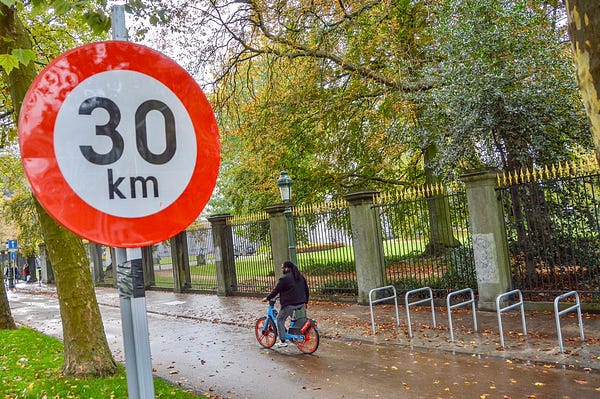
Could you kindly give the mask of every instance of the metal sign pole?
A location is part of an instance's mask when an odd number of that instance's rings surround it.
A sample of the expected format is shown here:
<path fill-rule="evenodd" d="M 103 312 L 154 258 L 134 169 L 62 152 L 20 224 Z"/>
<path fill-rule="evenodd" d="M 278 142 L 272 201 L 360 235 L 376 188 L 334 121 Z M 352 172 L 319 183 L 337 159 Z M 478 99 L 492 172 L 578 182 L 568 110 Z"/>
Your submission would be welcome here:
<path fill-rule="evenodd" d="M 128 395 L 130 399 L 149 399 L 155 397 L 153 381 L 149 334 L 146 309 L 145 290 L 141 254 L 141 248 L 126 249 L 118 248 L 116 252 L 116 261 L 117 279 L 120 301 L 122 325 L 128 387 Z M 127 34 L 125 20 L 124 6 L 115 4 L 112 8 L 112 32 L 113 40 L 127 40 Z"/>

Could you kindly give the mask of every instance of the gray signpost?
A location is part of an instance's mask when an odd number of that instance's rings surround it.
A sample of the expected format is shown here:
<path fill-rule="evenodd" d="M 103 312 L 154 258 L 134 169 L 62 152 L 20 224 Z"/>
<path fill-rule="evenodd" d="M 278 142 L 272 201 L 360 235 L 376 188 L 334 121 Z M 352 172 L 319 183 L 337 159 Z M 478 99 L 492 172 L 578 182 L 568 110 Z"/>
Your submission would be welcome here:
<path fill-rule="evenodd" d="M 130 399 L 146 399 L 155 397 L 153 381 L 149 335 L 146 308 L 145 289 L 141 253 L 141 248 L 126 249 L 116 248 L 116 258 L 117 284 L 119 292 L 122 326 L 128 388 L 128 395 Z M 113 5 L 111 19 L 112 36 L 113 40 L 128 40 L 125 20 L 124 5 Z"/>

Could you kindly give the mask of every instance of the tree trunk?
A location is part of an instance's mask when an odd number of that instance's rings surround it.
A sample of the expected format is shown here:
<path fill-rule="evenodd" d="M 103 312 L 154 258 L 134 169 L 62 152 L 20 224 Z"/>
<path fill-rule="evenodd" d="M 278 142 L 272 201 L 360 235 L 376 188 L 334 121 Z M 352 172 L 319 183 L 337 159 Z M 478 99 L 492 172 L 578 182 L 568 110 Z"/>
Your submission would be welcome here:
<path fill-rule="evenodd" d="M 429 241 L 425 250 L 425 254 L 437 256 L 446 254 L 450 250 L 461 245 L 460 241 L 454 237 L 450 212 L 449 198 L 446 196 L 436 196 L 427 199 L 430 232 Z M 426 184 L 432 187 L 440 183 L 440 179 L 433 171 L 429 165 L 431 161 L 435 159 L 438 151 L 437 146 L 433 144 L 427 147 L 424 151 L 424 159 Z"/>
<path fill-rule="evenodd" d="M 4 283 L 4 276 L 1 284 L 0 291 L 0 330 L 16 329 L 16 325 L 12 316 L 9 305 Z"/>
<path fill-rule="evenodd" d="M 65 360 L 63 370 L 66 375 L 90 376 L 104 376 L 116 373 L 117 368 L 107 342 L 98 305 L 96 299 L 88 262 L 82 240 L 59 225 L 46 212 L 37 201 L 35 201 L 42 232 L 55 274 L 63 329 Z M 16 12 L 15 7 L 8 7 L 0 1 L 0 54 L 10 53 L 14 49 L 32 49 L 31 40 Z M 10 73 L 7 80 L 15 114 L 18 115 L 27 89 L 37 74 L 33 61 L 27 66 L 21 65 Z"/>
<path fill-rule="evenodd" d="M 600 165 L 600 2 L 596 0 L 565 0 L 565 4 L 569 22 L 568 27 L 574 54 L 577 71 L 577 79 L 588 117 L 590 121 L 592 134 L 596 152 L 596 160 Z"/>
<path fill-rule="evenodd" d="M 102 376 L 114 374 L 117 369 L 107 342 L 90 272 L 84 246 L 80 238 L 58 225 L 45 211 L 36 200 L 36 206 L 44 238 L 55 275 L 63 330 L 64 348 L 65 358 L 63 368 L 63 372 L 68 375 L 85 375 Z"/>

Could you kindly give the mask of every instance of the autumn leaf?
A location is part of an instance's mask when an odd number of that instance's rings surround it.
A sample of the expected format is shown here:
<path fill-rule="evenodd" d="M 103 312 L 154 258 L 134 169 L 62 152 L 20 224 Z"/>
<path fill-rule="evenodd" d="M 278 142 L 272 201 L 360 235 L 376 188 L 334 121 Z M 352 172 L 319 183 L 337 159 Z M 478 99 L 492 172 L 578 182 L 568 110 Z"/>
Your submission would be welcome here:
<path fill-rule="evenodd" d="M 0 67 L 2 67 L 5 71 L 7 75 L 11 73 L 13 69 L 18 68 L 19 62 L 18 58 L 12 55 L 6 54 L 0 54 Z"/>

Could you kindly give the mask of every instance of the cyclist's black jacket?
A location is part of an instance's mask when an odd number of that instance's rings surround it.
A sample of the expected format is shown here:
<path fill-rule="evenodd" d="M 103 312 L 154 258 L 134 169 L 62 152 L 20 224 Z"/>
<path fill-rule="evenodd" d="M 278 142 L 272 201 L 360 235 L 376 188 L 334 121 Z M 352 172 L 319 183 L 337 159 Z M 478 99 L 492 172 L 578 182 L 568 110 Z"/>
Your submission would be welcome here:
<path fill-rule="evenodd" d="M 305 278 L 301 274 L 299 280 L 295 281 L 292 272 L 283 275 L 279 280 L 275 288 L 266 298 L 269 300 L 275 297 L 279 294 L 281 307 L 292 305 L 299 305 L 308 303 L 309 297 L 309 289 Z"/>

